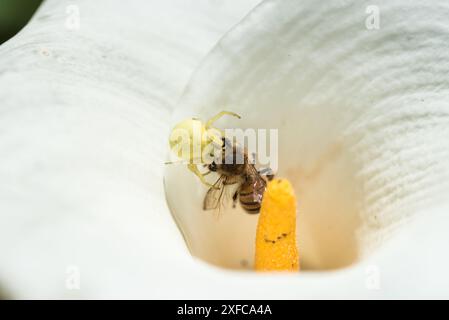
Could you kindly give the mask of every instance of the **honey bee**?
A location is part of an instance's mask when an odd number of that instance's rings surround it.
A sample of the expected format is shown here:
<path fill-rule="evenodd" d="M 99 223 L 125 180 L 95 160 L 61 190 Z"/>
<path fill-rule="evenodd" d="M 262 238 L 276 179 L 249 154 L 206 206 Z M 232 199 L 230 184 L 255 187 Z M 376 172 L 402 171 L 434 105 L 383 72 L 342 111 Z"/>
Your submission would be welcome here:
<path fill-rule="evenodd" d="M 206 193 L 203 204 L 203 209 L 208 210 L 217 209 L 220 205 L 222 201 L 225 188 L 231 185 L 238 185 L 232 197 L 233 201 L 233 207 L 235 207 L 238 199 L 244 211 L 250 214 L 255 214 L 259 213 L 263 196 L 267 183 L 261 172 L 258 171 L 245 150 L 235 145 L 231 144 L 228 139 L 222 137 L 223 145 L 219 161 L 214 161 L 208 165 L 209 171 L 218 173 L 220 177 Z M 268 180 L 272 179 L 273 175 L 270 169 L 267 169 L 268 172 L 266 176 Z M 228 148 L 233 148 L 231 153 Z"/>

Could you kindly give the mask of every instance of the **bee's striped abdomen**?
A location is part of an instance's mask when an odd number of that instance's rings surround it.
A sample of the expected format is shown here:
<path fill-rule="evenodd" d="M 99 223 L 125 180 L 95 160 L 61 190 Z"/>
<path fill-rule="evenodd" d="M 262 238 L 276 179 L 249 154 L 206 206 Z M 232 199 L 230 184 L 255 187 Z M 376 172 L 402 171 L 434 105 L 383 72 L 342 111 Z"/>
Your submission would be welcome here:
<path fill-rule="evenodd" d="M 261 205 L 263 194 L 266 187 L 266 183 L 261 177 L 260 179 L 256 179 L 248 181 L 242 184 L 239 193 L 239 199 L 242 207 L 246 212 L 251 214 L 255 214 L 259 213 Z"/>

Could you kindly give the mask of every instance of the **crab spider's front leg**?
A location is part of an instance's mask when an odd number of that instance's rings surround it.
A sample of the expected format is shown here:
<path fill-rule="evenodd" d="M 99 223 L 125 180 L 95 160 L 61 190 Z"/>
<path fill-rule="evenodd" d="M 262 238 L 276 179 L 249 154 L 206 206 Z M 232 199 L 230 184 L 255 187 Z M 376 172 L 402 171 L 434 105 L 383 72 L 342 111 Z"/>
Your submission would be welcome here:
<path fill-rule="evenodd" d="M 215 188 L 215 186 L 206 181 L 207 180 L 203 177 L 206 175 L 211 172 L 209 172 L 205 174 L 201 173 L 198 168 L 196 164 L 188 164 L 188 169 L 194 173 L 200 180 L 203 184 L 209 187 Z"/>
<path fill-rule="evenodd" d="M 227 111 L 222 111 L 217 114 L 208 120 L 207 121 L 205 125 L 205 129 L 207 130 L 211 129 L 219 132 L 221 136 L 215 135 L 211 135 L 210 140 L 217 145 L 221 145 L 221 138 L 225 136 L 225 134 L 223 130 L 213 127 L 213 123 L 225 115 L 228 115 L 236 117 L 240 119 L 241 117 L 237 114 L 233 112 Z"/>
<path fill-rule="evenodd" d="M 233 112 L 227 111 L 222 111 L 208 120 L 205 125 L 206 129 L 212 128 L 212 124 L 219 119 L 225 115 L 228 115 L 236 117 L 240 119 L 241 118 L 240 115 L 237 114 Z"/>

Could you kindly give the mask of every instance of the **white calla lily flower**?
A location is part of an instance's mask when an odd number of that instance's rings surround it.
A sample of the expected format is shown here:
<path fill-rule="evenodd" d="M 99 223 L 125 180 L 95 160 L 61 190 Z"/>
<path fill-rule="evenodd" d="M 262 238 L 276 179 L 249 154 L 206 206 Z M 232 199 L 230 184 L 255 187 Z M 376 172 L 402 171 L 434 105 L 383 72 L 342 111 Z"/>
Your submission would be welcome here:
<path fill-rule="evenodd" d="M 449 241 L 449 123 L 447 66 L 448 62 L 449 6 L 442 0 L 414 4 L 404 0 L 378 1 L 374 7 L 369 1 L 266 0 L 228 1 L 184 0 L 164 1 L 65 1 L 47 0 L 23 32 L 0 47 L 1 154 L 0 167 L 0 287 L 3 297 L 28 298 L 388 298 L 449 297 L 447 245 Z M 279 175 L 289 178 L 297 191 L 299 250 L 304 269 L 298 274 L 262 274 L 222 268 L 236 268 L 241 259 L 251 259 L 256 218 L 240 212 L 218 220 L 201 211 L 200 202 L 205 190 L 184 166 L 164 167 L 170 129 L 178 119 L 195 116 L 206 119 L 222 110 L 231 110 L 243 116 L 241 120 L 223 119 L 221 127 L 277 128 L 279 133 Z"/>

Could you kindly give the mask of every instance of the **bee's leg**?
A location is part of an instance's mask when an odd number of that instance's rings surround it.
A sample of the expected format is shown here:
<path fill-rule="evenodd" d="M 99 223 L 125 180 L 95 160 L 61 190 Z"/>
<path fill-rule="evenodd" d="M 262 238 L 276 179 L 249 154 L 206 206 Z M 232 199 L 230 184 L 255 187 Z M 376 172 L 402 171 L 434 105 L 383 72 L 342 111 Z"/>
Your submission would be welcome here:
<path fill-rule="evenodd" d="M 211 118 L 205 123 L 206 129 L 211 128 L 213 123 L 225 115 L 228 115 L 236 117 L 240 119 L 241 117 L 237 114 L 233 112 L 227 111 L 221 111 L 221 112 Z"/>
<path fill-rule="evenodd" d="M 204 176 L 206 175 L 202 173 L 198 170 L 198 167 L 194 164 L 188 164 L 188 169 L 194 173 L 200 180 L 203 184 L 209 187 L 217 188 L 212 184 L 211 184 L 205 180 Z"/>
<path fill-rule="evenodd" d="M 238 197 L 238 190 L 236 190 L 232 197 L 233 203 L 233 208 L 235 208 L 237 203 Z"/>

